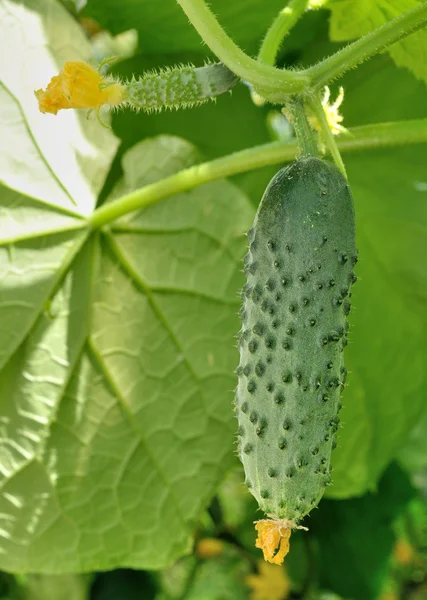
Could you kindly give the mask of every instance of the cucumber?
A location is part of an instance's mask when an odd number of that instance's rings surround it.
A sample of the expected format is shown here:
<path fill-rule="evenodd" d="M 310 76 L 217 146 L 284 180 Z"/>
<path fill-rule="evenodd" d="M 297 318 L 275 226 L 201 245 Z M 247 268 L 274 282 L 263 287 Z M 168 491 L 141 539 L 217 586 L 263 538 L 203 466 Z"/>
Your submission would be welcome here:
<path fill-rule="evenodd" d="M 196 68 L 192 65 L 182 65 L 178 67 L 168 68 L 145 74 L 137 79 L 133 78 L 129 81 L 124 83 L 125 89 L 125 104 L 135 110 L 143 110 L 147 112 L 159 111 L 165 108 L 174 109 L 196 106 L 213 99 L 217 96 L 231 90 L 238 81 L 238 77 L 221 63 L 215 63 Z"/>
<path fill-rule="evenodd" d="M 236 400 L 240 457 L 244 467 L 247 485 L 261 508 L 268 516 L 294 526 L 317 505 L 331 479 L 331 453 L 336 444 L 336 435 L 339 425 L 340 395 L 347 377 L 342 354 L 347 341 L 351 286 L 357 279 L 353 269 L 357 259 L 353 199 L 347 180 L 332 163 L 312 157 L 300 159 L 277 173 L 267 187 L 248 235 L 249 249 L 244 261 L 247 280 L 242 292 L 243 304 L 241 312 L 242 327 L 239 336 L 240 359 Z"/>

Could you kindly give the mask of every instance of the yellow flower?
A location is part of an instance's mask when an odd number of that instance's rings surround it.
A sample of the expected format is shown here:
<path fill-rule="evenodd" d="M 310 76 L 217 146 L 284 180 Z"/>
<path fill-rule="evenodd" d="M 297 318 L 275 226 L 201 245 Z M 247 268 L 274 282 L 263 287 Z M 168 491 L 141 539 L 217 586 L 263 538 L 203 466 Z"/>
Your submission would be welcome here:
<path fill-rule="evenodd" d="M 291 523 L 285 519 L 277 520 L 264 519 L 255 523 L 255 528 L 258 532 L 258 537 L 256 541 L 256 547 L 262 549 L 265 560 L 273 564 L 279 565 L 283 563 L 284 557 L 288 554 L 290 545 L 289 539 L 291 534 Z"/>
<path fill-rule="evenodd" d="M 248 575 L 245 579 L 245 583 L 250 587 L 252 591 L 250 595 L 251 600 L 283 600 L 288 597 L 290 590 L 290 581 L 284 567 L 273 566 L 261 561 L 258 565 L 258 574 L 254 575 Z"/>
<path fill-rule="evenodd" d="M 396 542 L 393 553 L 395 559 L 398 564 L 403 565 L 407 565 L 413 563 L 414 555 L 414 549 L 405 539 L 400 539 Z"/>
<path fill-rule="evenodd" d="M 224 542 L 216 538 L 203 538 L 197 543 L 196 550 L 196 555 L 201 558 L 205 559 L 214 558 L 221 555 L 223 553 L 225 546 Z"/>
<path fill-rule="evenodd" d="M 117 82 L 109 82 L 98 72 L 85 62 L 81 61 L 66 62 L 58 75 L 53 77 L 45 90 L 40 89 L 35 92 L 39 105 L 40 112 L 56 114 L 61 109 L 93 108 L 98 109 L 104 104 L 117 105 L 124 101 L 125 91 L 123 86 Z"/>

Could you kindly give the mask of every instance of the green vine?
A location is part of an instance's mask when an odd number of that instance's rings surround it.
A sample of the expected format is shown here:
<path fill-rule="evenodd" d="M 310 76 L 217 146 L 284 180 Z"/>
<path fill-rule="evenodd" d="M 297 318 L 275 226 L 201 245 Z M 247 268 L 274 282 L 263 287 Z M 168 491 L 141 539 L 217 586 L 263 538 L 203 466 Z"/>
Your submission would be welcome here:
<path fill-rule="evenodd" d="M 257 93 L 268 101 L 285 104 L 289 95 L 307 93 L 316 88 L 320 88 L 343 74 L 347 71 L 405 37 L 427 25 L 427 2 L 424 2 L 415 8 L 399 16 L 380 28 L 350 44 L 330 57 L 307 69 L 296 71 L 275 68 L 252 59 L 243 52 L 224 31 L 204 0 L 176 0 L 207 45 L 226 66 L 243 80 L 252 85 Z"/>
<path fill-rule="evenodd" d="M 211 11 L 203 0 L 177 0 L 187 16 L 204 41 L 219 59 L 244 81 L 252 85 L 261 96 L 273 102 L 281 102 L 287 95 L 301 92 L 310 85 L 309 77 L 303 72 L 277 69 L 269 65 L 263 64 L 245 54 L 224 31 Z"/>
<path fill-rule="evenodd" d="M 306 10 L 309 4 L 309 0 L 290 0 L 289 4 L 281 11 L 273 22 L 266 35 L 260 49 L 258 56 L 258 61 L 268 65 L 275 65 L 277 54 L 285 36 L 286 36 Z"/>
<path fill-rule="evenodd" d="M 316 134 L 308 121 L 303 100 L 299 97 L 295 97 L 287 104 L 292 118 L 292 122 L 296 135 L 298 143 L 298 146 L 301 157 L 316 156 L 318 155 L 318 143 Z"/>
<path fill-rule="evenodd" d="M 279 69 L 273 66 L 279 48 L 283 38 L 308 7 L 310 0 L 293 0 L 279 13 L 266 35 L 257 60 L 246 55 L 225 32 L 204 0 L 176 0 L 180 5 L 204 41 L 220 60 L 220 64 L 213 64 L 202 67 L 181 66 L 145 74 L 141 78 L 124 81 L 107 76 L 81 61 L 66 62 L 60 73 L 52 79 L 45 90 L 35 90 L 41 112 L 57 114 L 60 109 L 87 108 L 99 112 L 100 106 L 129 107 L 147 111 L 194 106 L 229 90 L 235 85 L 239 78 L 252 87 L 254 99 L 285 105 L 291 96 L 300 96 L 308 97 L 329 82 L 385 48 L 427 24 L 427 1 L 423 3 L 308 69 L 300 70 Z M 67 94 L 61 94 L 61 89 L 67 89 Z"/>
<path fill-rule="evenodd" d="M 211 181 L 227 177 L 269 165 L 292 161 L 297 153 L 297 143 L 293 142 L 276 142 L 254 147 L 208 162 L 193 166 L 164 179 L 134 191 L 100 207 L 89 217 L 89 223 L 95 229 L 106 225 L 129 213 L 146 207 L 172 195 L 184 192 Z M 427 142 L 427 119 L 361 126 L 349 130 L 349 135 L 337 140 L 337 146 L 341 152 L 353 152 L 363 149 L 398 146 L 403 144 Z"/>
<path fill-rule="evenodd" d="M 364 36 L 317 64 L 304 70 L 279 69 L 273 66 L 282 39 L 308 7 L 310 0 L 291 0 L 275 19 L 264 40 L 257 61 L 245 54 L 225 32 L 204 0 L 176 0 L 204 41 L 222 62 L 202 67 L 180 66 L 155 73 L 148 73 L 137 80 L 125 82 L 106 76 L 81 61 L 67 62 L 58 76 L 54 77 L 45 90 L 36 90 L 36 94 L 41 112 L 57 113 L 59 109 L 80 108 L 98 109 L 105 104 L 112 107 L 127 106 L 148 111 L 197 105 L 231 89 L 240 77 L 262 99 L 290 107 L 299 144 L 303 155 L 316 155 L 318 151 L 316 136 L 307 120 L 304 109 L 305 103 L 311 107 L 332 158 L 345 175 L 345 168 L 340 153 L 357 149 L 422 141 L 427 141 L 427 121 L 422 121 L 374 125 L 352 129 L 352 137 L 335 141 L 319 97 L 320 88 L 353 67 L 427 24 L 427 1 L 399 16 L 382 27 Z M 90 218 L 91 227 L 101 227 L 127 213 L 144 207 L 166 197 L 218 178 L 225 177 L 267 165 L 295 159 L 297 145 L 292 141 L 287 143 L 279 142 L 249 149 L 188 169 L 129 194 L 96 210 Z"/>

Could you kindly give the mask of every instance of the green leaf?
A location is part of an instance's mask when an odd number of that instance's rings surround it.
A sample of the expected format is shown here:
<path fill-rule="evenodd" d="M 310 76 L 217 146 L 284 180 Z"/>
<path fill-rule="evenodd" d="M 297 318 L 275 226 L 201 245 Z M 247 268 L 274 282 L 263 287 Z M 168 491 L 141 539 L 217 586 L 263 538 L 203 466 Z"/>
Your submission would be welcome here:
<path fill-rule="evenodd" d="M 221 525 L 232 531 L 237 532 L 240 527 L 247 525 L 247 521 L 250 522 L 251 533 L 252 538 L 254 534 L 253 523 L 253 516 L 257 509 L 257 503 L 244 484 L 244 478 L 240 462 L 230 471 L 218 490 L 218 498 L 220 507 Z M 253 546 L 253 538 L 250 544 Z"/>
<path fill-rule="evenodd" d="M 161 591 L 156 598 L 156 600 L 181 600 L 183 599 L 195 573 L 198 564 L 198 560 L 194 554 L 188 555 L 180 559 L 159 573 L 158 578 L 159 587 Z"/>
<path fill-rule="evenodd" d="M 402 14 L 416 7 L 421 3 L 417 0 L 367 0 L 329 0 L 326 5 L 332 12 L 330 23 L 330 36 L 332 41 L 341 42 L 358 38 L 381 26 Z M 425 29 L 416 32 L 387 49 L 397 66 L 407 67 L 417 78 L 427 81 L 427 32 Z"/>
<path fill-rule="evenodd" d="M 5 42 L 18 63 L 1 63 L 1 86 L 6 132 L 0 154 L 1 179 L 0 212 L 4 224 L 0 236 L 0 329 L 2 342 L 0 353 L 1 425 L 0 568 L 10 571 L 56 573 L 130 566 L 155 568 L 163 566 L 190 549 L 194 525 L 233 458 L 234 421 L 232 407 L 236 350 L 238 291 L 242 283 L 240 262 L 253 212 L 245 196 L 229 183 L 219 181 L 150 207 L 101 232 L 92 232 L 85 217 L 91 213 L 117 143 L 110 132 L 67 111 L 55 117 L 38 113 L 32 89 L 44 86 L 65 58 L 85 56 L 89 47 L 80 29 L 61 7 L 52 1 L 17 4 L 1 0 L 0 16 L 9 22 Z M 165 137 L 139 144 L 124 159 L 125 178 L 120 188 L 124 193 L 194 163 L 196 149 L 183 140 Z M 22 39 L 32 44 L 21 56 Z M 29 75 L 17 79 L 15 71 Z"/>
<path fill-rule="evenodd" d="M 61 256 L 49 269 L 62 271 L 62 280 L 53 292 L 46 288 L 43 302 L 51 301 L 48 310 L 35 311 L 37 320 L 0 373 L 1 390 L 5 390 L 4 412 L 6 425 L 3 439 L 7 459 L 3 467 L 4 483 L 0 512 L 8 517 L 0 549 L 2 568 L 21 571 L 66 571 L 110 568 L 119 565 L 159 568 L 189 549 L 194 524 L 232 459 L 234 424 L 231 407 L 236 357 L 234 338 L 237 328 L 238 290 L 242 283 L 239 265 L 245 244 L 243 234 L 254 215 L 245 197 L 232 184 L 217 182 L 169 199 L 122 220 L 100 235 L 93 234 L 72 260 Z M 126 192 L 176 171 L 194 160 L 195 149 L 187 143 L 171 137 L 145 141 L 128 152 L 124 162 L 125 178 L 121 190 Z M 36 247 L 31 253 L 32 269 L 44 256 Z M 28 293 L 21 274 L 21 285 L 10 293 Z"/>
<path fill-rule="evenodd" d="M 318 549 L 317 557 L 320 586 L 337 593 L 342 597 L 354 600 L 374 600 L 378 597 L 388 569 L 388 560 L 395 541 L 393 526 L 396 519 L 404 510 L 414 495 L 414 491 L 405 473 L 395 464 L 389 467 L 380 481 L 377 493 L 369 493 L 361 498 L 339 501 L 322 500 L 319 511 L 313 511 L 310 520 L 310 535 L 316 538 Z"/>
<path fill-rule="evenodd" d="M 229 551 L 223 556 L 213 559 L 204 561 L 198 568 L 195 574 L 194 580 L 185 597 L 186 600 L 246 600 L 248 596 L 246 588 L 244 584 L 244 578 L 248 573 L 248 566 L 235 551 Z"/>
<path fill-rule="evenodd" d="M 346 361 L 349 372 L 348 385 L 343 395 L 342 428 L 339 433 L 338 447 L 333 456 L 332 487 L 328 489 L 328 495 L 337 498 L 359 495 L 374 487 L 382 471 L 406 443 L 413 427 L 424 409 L 426 391 L 427 321 L 425 307 L 426 298 L 427 266 L 424 256 L 427 243 L 427 214 L 425 198 L 425 166 L 427 159 L 427 145 L 421 145 L 366 152 L 344 156 L 350 184 L 354 193 L 357 219 L 357 239 L 360 260 L 355 269 L 359 279 L 353 289 L 349 344 L 346 350 Z M 364 122 L 380 120 L 384 110 L 390 119 L 408 118 L 414 112 L 426 117 L 425 90 L 409 73 L 395 68 L 386 57 L 381 57 L 368 63 L 344 79 L 346 98 L 343 105 L 346 126 L 361 122 L 360 107 L 363 98 L 369 98 L 369 114 Z M 412 99 L 410 104 L 399 102 L 403 87 Z"/>
<path fill-rule="evenodd" d="M 116 0 L 90 0 L 83 11 L 83 15 L 92 17 L 100 23 L 102 27 L 114 34 L 134 28 L 138 31 L 140 48 L 146 53 L 159 53 L 167 50 L 172 53 L 186 51 L 200 51 L 201 39 L 175 0 L 158 0 L 154 3 L 149 0 L 121 0 L 119 11 Z M 212 0 L 210 5 L 222 25 L 231 37 L 249 53 L 256 53 L 266 31 L 276 15 L 283 8 L 284 0 L 265 0 L 261 3 L 257 0 L 236 0 L 231 3 L 227 0 Z M 207 47 L 205 53 L 210 53 Z"/>
<path fill-rule="evenodd" d="M 425 408 L 404 446 L 400 450 L 398 457 L 402 465 L 408 470 L 417 473 L 421 472 L 426 469 L 427 463 L 427 408 Z"/>
<path fill-rule="evenodd" d="M 33 0 L 22 5 L 2 0 L 0 4 L 0 19 L 8 27 L 2 27 L 1 50 L 3 57 L 13 53 L 13 61 L 4 60 L 0 67 L 0 101 L 2 108 L 2 133 L 0 143 L 0 183 L 1 202 L 0 259 L 2 320 L 1 327 L 0 369 L 24 340 L 37 318 L 48 306 L 46 302 L 84 239 L 84 233 L 78 231 L 84 224 L 83 217 L 91 212 L 117 144 L 111 133 L 99 127 L 98 123 L 80 119 L 74 114 L 61 115 L 56 118 L 39 114 L 33 90 L 46 84 L 66 58 L 87 58 L 90 54 L 90 47 L 79 27 L 62 7 L 51 0 L 44 2 Z M 37 264 L 32 260 L 37 251 Z M 70 41 L 64 48 L 63 39 Z M 1 373 L 0 377 L 4 383 L 5 375 Z"/>
<path fill-rule="evenodd" d="M 45 575 L 29 575 L 25 580 L 24 596 L 25 600 L 88 600 L 89 580 L 87 576 L 75 575 L 63 575 L 59 576 Z"/>

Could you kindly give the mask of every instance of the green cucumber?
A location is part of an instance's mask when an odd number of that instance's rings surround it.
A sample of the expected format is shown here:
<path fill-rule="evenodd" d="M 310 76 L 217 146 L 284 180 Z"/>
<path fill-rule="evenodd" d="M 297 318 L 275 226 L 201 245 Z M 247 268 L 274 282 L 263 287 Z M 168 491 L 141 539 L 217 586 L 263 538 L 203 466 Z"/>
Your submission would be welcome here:
<path fill-rule="evenodd" d="M 331 453 L 336 443 L 336 433 L 339 425 L 340 395 L 347 375 L 342 356 L 347 339 L 351 286 L 357 279 L 352 269 L 357 261 L 353 199 L 347 180 L 334 164 L 312 157 L 300 159 L 277 173 L 267 187 L 248 235 L 249 249 L 244 261 L 247 280 L 242 292 L 243 304 L 241 311 L 242 327 L 239 337 L 240 358 L 236 406 L 238 420 L 239 454 L 244 466 L 247 484 L 262 510 L 273 519 L 288 520 L 294 526 L 317 505 L 331 479 Z"/>
<path fill-rule="evenodd" d="M 135 110 L 143 110 L 147 112 L 159 111 L 165 108 L 176 109 L 196 106 L 213 99 L 217 96 L 231 90 L 238 81 L 238 77 L 221 63 L 215 63 L 196 68 L 192 65 L 182 65 L 157 71 L 146 73 L 137 79 L 133 78 L 129 81 L 122 83 L 125 87 L 125 104 Z"/>

